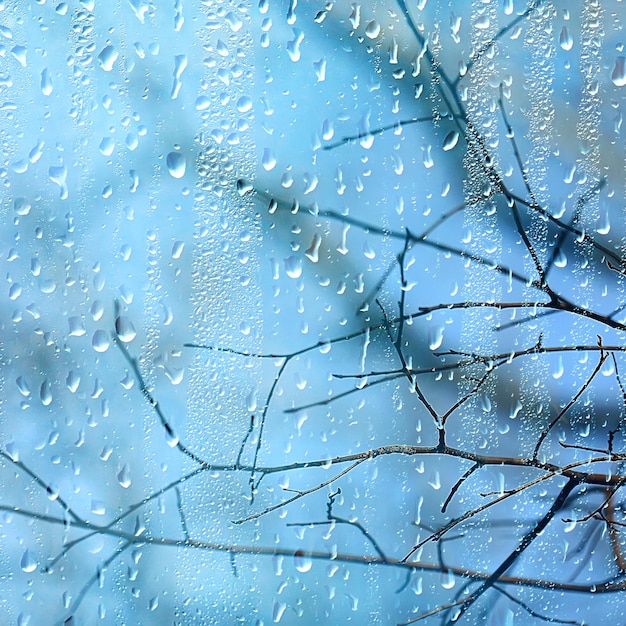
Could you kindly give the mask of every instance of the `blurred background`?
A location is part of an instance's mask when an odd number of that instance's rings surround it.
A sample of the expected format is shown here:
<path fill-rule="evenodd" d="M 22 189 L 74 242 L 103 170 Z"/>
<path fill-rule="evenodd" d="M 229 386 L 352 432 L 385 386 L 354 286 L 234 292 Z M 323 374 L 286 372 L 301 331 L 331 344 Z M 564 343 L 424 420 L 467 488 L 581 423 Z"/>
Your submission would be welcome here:
<path fill-rule="evenodd" d="M 16 2 L 0 2 L 0 103 L 3 200 L 0 380 L 1 505 L 0 530 L 0 611 L 6 624 L 137 624 L 402 623 L 455 598 L 469 581 L 446 571 L 446 566 L 491 573 L 549 507 L 562 484 L 551 478 L 488 510 L 412 557 L 436 566 L 432 573 L 343 561 L 270 556 L 273 549 L 403 558 L 420 539 L 486 499 L 539 476 L 537 470 L 486 467 L 462 485 L 445 514 L 440 507 L 470 463 L 436 455 L 378 457 L 304 498 L 243 524 L 232 524 L 328 480 L 346 465 L 269 472 L 250 492 L 250 471 L 204 471 L 180 481 L 199 466 L 179 449 L 181 444 L 209 464 L 275 467 L 355 454 L 386 445 L 435 445 L 436 423 L 407 381 L 394 347 L 403 292 L 405 314 L 442 303 L 548 301 L 531 283 L 538 275 L 504 200 L 496 194 L 439 89 L 450 81 L 501 177 L 513 192 L 589 237 L 567 235 L 538 212 L 523 211 L 522 221 L 554 290 L 576 304 L 622 324 L 623 281 L 588 238 L 621 256 L 624 245 L 624 140 L 621 132 L 625 82 L 622 2 L 541 2 L 524 20 L 525 2 L 406 2 L 420 43 L 397 2 L 212 1 Z M 547 424 L 577 397 L 542 445 L 540 459 L 565 464 L 585 457 L 558 441 L 603 448 L 624 417 L 619 355 L 598 366 L 598 353 L 583 351 L 517 358 L 499 370 L 448 419 L 448 444 L 486 455 L 529 458 Z M 444 308 L 408 321 L 402 332 L 403 356 L 416 371 L 451 362 L 433 353 L 452 350 L 487 355 L 550 346 L 623 345 L 623 331 L 574 314 L 546 315 L 527 306 L 512 311 L 481 307 Z M 620 542 L 597 520 L 565 525 L 560 518 L 582 517 L 601 504 L 604 492 L 593 491 L 571 502 L 516 566 L 513 575 L 584 586 L 620 578 Z M 468 623 L 537 624 L 548 618 L 594 623 L 623 615 L 620 597 L 507 586 L 519 603 L 492 590 L 464 617 Z M 418 376 L 420 388 L 440 415 L 468 393 L 486 370 L 482 365 Z M 71 523 L 81 519 L 104 526 L 126 513 L 113 528 L 133 535 L 233 546 L 231 551 L 131 543 L 105 532 L 91 535 Z M 137 360 L 146 387 L 174 431 L 168 437 L 123 351 Z M 414 244 L 405 252 L 403 288 L 397 263 L 406 230 L 417 237 L 430 228 L 426 244 Z M 331 513 L 352 523 L 327 523 L 329 496 L 338 491 Z M 236 352 L 185 347 L 192 343 Z M 601 471 L 620 472 L 617 462 Z"/>

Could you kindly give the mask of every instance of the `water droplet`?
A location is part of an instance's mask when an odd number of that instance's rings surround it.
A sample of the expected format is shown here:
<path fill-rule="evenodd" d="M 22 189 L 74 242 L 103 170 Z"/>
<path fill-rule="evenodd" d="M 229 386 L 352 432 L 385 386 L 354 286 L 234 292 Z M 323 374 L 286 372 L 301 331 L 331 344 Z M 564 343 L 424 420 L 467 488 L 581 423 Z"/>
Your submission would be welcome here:
<path fill-rule="evenodd" d="M 120 340 L 125 343 L 129 343 L 133 341 L 137 334 L 133 324 L 128 317 L 124 316 L 118 316 L 115 322 L 115 326 L 116 332 Z"/>
<path fill-rule="evenodd" d="M 184 242 L 180 241 L 175 241 L 172 247 L 171 257 L 174 259 L 178 259 L 181 257 L 184 247 Z"/>
<path fill-rule="evenodd" d="M 44 96 L 50 96 L 53 90 L 53 85 L 51 77 L 49 72 L 46 67 L 41 74 L 41 90 Z"/>
<path fill-rule="evenodd" d="M 24 46 L 16 45 L 11 50 L 11 52 L 15 58 L 23 67 L 27 67 L 27 61 L 26 56 L 27 50 Z"/>
<path fill-rule="evenodd" d="M 459 139 L 459 132 L 455 130 L 451 130 L 444 139 L 443 146 L 443 150 L 446 151 L 452 150 L 457 144 Z"/>
<path fill-rule="evenodd" d="M 240 113 L 245 113 L 251 110 L 253 105 L 252 99 L 248 96 L 241 96 L 237 102 L 237 108 Z"/>
<path fill-rule="evenodd" d="M 455 585 L 455 578 L 454 573 L 450 570 L 445 571 L 447 572 L 442 573 L 441 578 L 441 584 L 444 589 L 452 589 Z"/>
<path fill-rule="evenodd" d="M 305 251 L 305 254 L 312 262 L 317 263 L 319 259 L 319 250 L 322 240 L 321 236 L 317 233 L 315 233 L 310 247 Z"/>
<path fill-rule="evenodd" d="M 166 426 L 166 442 L 169 447 L 174 448 L 179 444 L 179 439 L 175 432 L 168 426 Z"/>
<path fill-rule="evenodd" d="M 429 339 L 429 350 L 437 350 L 441 345 L 443 341 L 444 329 L 443 325 L 438 327 L 429 329 L 428 337 Z"/>
<path fill-rule="evenodd" d="M 110 345 L 109 335 L 106 331 L 102 330 L 96 330 L 93 335 L 92 340 L 92 346 L 96 352 L 102 353 L 107 351 Z"/>
<path fill-rule="evenodd" d="M 22 288 L 20 284 L 18 283 L 12 283 L 9 288 L 9 299 L 14 301 L 15 300 L 20 296 L 22 292 Z"/>
<path fill-rule="evenodd" d="M 36 559 L 32 552 L 28 549 L 26 549 L 21 557 L 20 566 L 23 571 L 27 573 L 31 573 L 37 569 L 38 564 Z"/>
<path fill-rule="evenodd" d="M 14 210 L 16 214 L 20 216 L 24 216 L 29 214 L 32 207 L 30 203 L 24 198 L 16 198 L 14 201 Z"/>
<path fill-rule="evenodd" d="M 195 103 L 195 107 L 197 111 L 203 111 L 207 110 L 210 106 L 210 99 L 206 96 L 200 96 L 196 99 Z"/>
<path fill-rule="evenodd" d="M 626 57 L 622 56 L 618 56 L 615 61 L 615 65 L 611 74 L 611 79 L 616 86 L 621 87 L 626 85 Z"/>
<path fill-rule="evenodd" d="M 562 49 L 568 51 L 572 49 L 573 45 L 573 39 L 567 27 L 568 26 L 563 26 L 559 38 L 559 43 Z"/>
<path fill-rule="evenodd" d="M 51 386 L 49 381 L 45 380 L 40 387 L 40 399 L 43 405 L 48 406 L 51 404 L 53 399 L 52 394 Z"/>
<path fill-rule="evenodd" d="M 312 569 L 312 559 L 310 555 L 301 550 L 297 550 L 294 555 L 294 563 L 296 570 L 302 573 L 306 573 Z"/>
<path fill-rule="evenodd" d="M 72 369 L 68 374 L 66 378 L 66 384 L 71 393 L 75 393 L 79 387 L 80 381 L 80 376 L 75 372 Z"/>
<path fill-rule="evenodd" d="M 518 398 L 515 403 L 513 405 L 510 410 L 509 417 L 510 419 L 514 419 L 516 418 L 523 407 Z"/>
<path fill-rule="evenodd" d="M 120 470 L 117 475 L 118 482 L 122 488 L 126 489 L 130 487 L 131 483 L 130 471 L 128 466 L 126 463 Z"/>
<path fill-rule="evenodd" d="M 277 160 L 272 150 L 265 148 L 263 154 L 262 160 L 262 164 L 263 168 L 267 171 L 271 171 L 276 166 Z"/>
<path fill-rule="evenodd" d="M 113 45 L 108 45 L 102 50 L 98 56 L 98 60 L 101 68 L 105 71 L 110 72 L 113 68 L 113 66 L 119 55 L 119 53 Z"/>
<path fill-rule="evenodd" d="M 554 260 L 554 265 L 559 268 L 563 268 L 567 266 L 567 258 L 564 252 L 559 248 L 559 249 L 556 254 Z"/>
<path fill-rule="evenodd" d="M 429 169 L 433 167 L 434 163 L 431 153 L 432 148 L 429 144 L 428 146 L 422 147 L 423 159 L 423 163 L 426 168 Z"/>
<path fill-rule="evenodd" d="M 274 623 L 280 622 L 282 618 L 287 607 L 286 603 L 275 602 L 273 609 L 273 619 Z"/>
<path fill-rule="evenodd" d="M 83 323 L 81 317 L 75 316 L 68 317 L 69 333 L 70 336 L 80 337 L 86 335 L 86 330 Z"/>
<path fill-rule="evenodd" d="M 67 199 L 68 195 L 68 190 L 66 182 L 67 176 L 67 168 L 64 166 L 53 166 L 49 168 L 49 176 L 50 180 L 58 185 L 60 189 L 60 199 Z"/>
<path fill-rule="evenodd" d="M 105 503 L 103 501 L 94 499 L 91 503 L 91 512 L 96 515 L 105 515 L 106 511 Z"/>
<path fill-rule="evenodd" d="M 381 29 L 380 25 L 376 20 L 372 20 L 366 25 L 365 29 L 365 33 L 367 37 L 371 39 L 375 39 L 380 33 Z"/>
<path fill-rule="evenodd" d="M 111 137 L 104 137 L 101 141 L 99 146 L 99 150 L 103 156 L 110 156 L 113 152 L 115 147 L 115 143 Z"/>
<path fill-rule="evenodd" d="M 300 46 L 304 38 L 304 33 L 301 29 L 293 28 L 294 38 L 287 42 L 287 51 L 290 58 L 293 62 L 299 62 L 301 55 Z"/>
<path fill-rule="evenodd" d="M 177 99 L 179 93 L 182 86 L 181 78 L 182 74 L 186 68 L 188 63 L 187 56 L 183 54 L 175 56 L 175 65 L 173 75 L 173 84 L 170 96 L 172 100 L 173 99 Z"/>
<path fill-rule="evenodd" d="M 177 179 L 181 178 L 185 175 L 186 167 L 186 161 L 184 155 L 179 152 L 170 152 L 166 158 L 166 164 L 169 172 L 172 177 Z"/>
<path fill-rule="evenodd" d="M 302 258 L 298 257 L 292 255 L 284 260 L 285 270 L 288 276 L 296 279 L 301 277 L 302 273 Z"/>
<path fill-rule="evenodd" d="M 21 395 L 25 397 L 29 397 L 31 395 L 31 391 L 29 386 L 25 379 L 20 375 L 16 380 L 16 384 Z"/>

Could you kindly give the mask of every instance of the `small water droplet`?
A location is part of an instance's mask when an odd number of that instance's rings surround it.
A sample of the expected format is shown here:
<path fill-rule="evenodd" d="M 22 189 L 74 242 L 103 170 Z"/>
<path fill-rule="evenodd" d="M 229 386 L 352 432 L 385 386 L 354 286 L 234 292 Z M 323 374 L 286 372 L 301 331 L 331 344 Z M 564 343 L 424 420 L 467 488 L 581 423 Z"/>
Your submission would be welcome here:
<path fill-rule="evenodd" d="M 166 158 L 166 164 L 169 172 L 172 177 L 177 179 L 181 178 L 185 175 L 186 167 L 186 161 L 184 155 L 179 152 L 170 152 Z"/>

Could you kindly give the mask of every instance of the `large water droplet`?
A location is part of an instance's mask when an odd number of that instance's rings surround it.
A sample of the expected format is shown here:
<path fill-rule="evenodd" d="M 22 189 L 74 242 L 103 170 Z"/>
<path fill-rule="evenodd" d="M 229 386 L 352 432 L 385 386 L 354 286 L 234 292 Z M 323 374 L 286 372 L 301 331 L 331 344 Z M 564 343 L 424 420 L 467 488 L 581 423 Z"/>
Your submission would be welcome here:
<path fill-rule="evenodd" d="M 64 165 L 62 166 L 53 166 L 49 168 L 49 176 L 51 181 L 57 184 L 60 188 L 60 198 L 65 200 L 68 196 L 68 190 L 66 182 L 67 176 L 67 169 Z"/>
<path fill-rule="evenodd" d="M 559 37 L 559 41 L 561 48 L 567 51 L 571 50 L 573 46 L 573 39 L 567 27 L 568 26 L 563 26 Z"/>
<path fill-rule="evenodd" d="M 117 478 L 118 482 L 122 488 L 126 489 L 130 487 L 132 481 L 131 480 L 130 472 L 129 468 L 126 463 L 117 474 Z"/>
<path fill-rule="evenodd" d="M 20 561 L 20 566 L 23 571 L 27 573 L 31 573 L 37 569 L 38 564 L 36 559 L 33 553 L 28 549 L 26 549 L 23 554 Z"/>
<path fill-rule="evenodd" d="M 451 130 L 444 139 L 443 146 L 443 150 L 446 151 L 452 150 L 457 144 L 459 139 L 459 132 L 455 130 Z"/>
<path fill-rule="evenodd" d="M 290 256 L 284 260 L 285 270 L 287 274 L 290 278 L 300 278 L 302 274 L 302 259 L 298 257 L 294 256 Z"/>
<path fill-rule="evenodd" d="M 263 168 L 267 171 L 271 171 L 276 166 L 277 160 L 272 150 L 265 148 L 262 159 L 262 164 Z"/>
<path fill-rule="evenodd" d="M 104 137 L 101 141 L 99 147 L 99 151 L 105 156 L 110 156 L 113 152 L 115 147 L 115 143 L 111 137 Z"/>
<path fill-rule="evenodd" d="M 443 341 L 444 329 L 443 325 L 438 327 L 430 329 L 428 334 L 429 340 L 429 350 L 437 350 L 441 345 Z"/>
<path fill-rule="evenodd" d="M 179 152 L 170 152 L 166 158 L 166 164 L 169 172 L 172 177 L 177 179 L 181 178 L 185 175 L 186 167 L 186 161 L 184 155 Z"/>
<path fill-rule="evenodd" d="M 305 573 L 311 570 L 312 566 L 312 559 L 310 555 L 301 550 L 297 550 L 294 555 L 294 563 L 296 570 L 302 573 Z"/>
<path fill-rule="evenodd" d="M 238 99 L 236 107 L 237 106 L 238 112 L 245 113 L 251 110 L 253 105 L 252 100 L 249 96 L 243 96 Z"/>
<path fill-rule="evenodd" d="M 51 404 L 53 399 L 52 394 L 51 386 L 49 381 L 45 380 L 40 387 L 40 399 L 43 405 L 48 406 Z"/>
<path fill-rule="evenodd" d="M 203 111 L 207 110 L 210 106 L 210 99 L 206 96 L 200 96 L 196 99 L 195 104 L 195 109 L 199 111 Z"/>
<path fill-rule="evenodd" d="M 614 67 L 611 75 L 611 79 L 616 86 L 621 87 L 626 85 L 626 57 L 622 56 L 617 56 Z"/>
<path fill-rule="evenodd" d="M 136 331 L 131 321 L 125 316 L 117 316 L 115 323 L 116 332 L 119 338 L 122 342 L 127 343 L 131 342 L 136 336 Z"/>
<path fill-rule="evenodd" d="M 273 609 L 273 619 L 274 623 L 279 623 L 281 620 L 287 607 L 286 603 L 275 602 Z"/>
<path fill-rule="evenodd" d="M 293 31 L 294 35 L 293 39 L 287 42 L 287 51 L 290 58 L 293 62 L 299 61 L 301 55 L 300 46 L 304 38 L 304 33 L 301 29 L 294 28 Z"/>
<path fill-rule="evenodd" d="M 371 39 L 375 39 L 380 33 L 381 29 L 380 25 L 376 20 L 372 20 L 366 25 L 365 29 L 365 33 L 367 37 Z"/>
<path fill-rule="evenodd" d="M 94 499 L 91 503 L 91 512 L 96 515 L 104 515 L 106 512 L 106 507 L 104 502 L 100 500 Z"/>
<path fill-rule="evenodd" d="M 111 71 L 115 62 L 119 56 L 119 52 L 112 45 L 108 45 L 102 50 L 98 56 L 98 60 L 101 67 L 104 71 Z"/>
<path fill-rule="evenodd" d="M 96 330 L 93 335 L 92 340 L 92 346 L 96 352 L 102 353 L 107 351 L 110 345 L 109 335 L 106 331 L 102 330 Z"/>
<path fill-rule="evenodd" d="M 52 94 L 53 88 L 52 80 L 49 72 L 46 67 L 41 74 L 41 90 L 44 96 L 48 96 Z"/>

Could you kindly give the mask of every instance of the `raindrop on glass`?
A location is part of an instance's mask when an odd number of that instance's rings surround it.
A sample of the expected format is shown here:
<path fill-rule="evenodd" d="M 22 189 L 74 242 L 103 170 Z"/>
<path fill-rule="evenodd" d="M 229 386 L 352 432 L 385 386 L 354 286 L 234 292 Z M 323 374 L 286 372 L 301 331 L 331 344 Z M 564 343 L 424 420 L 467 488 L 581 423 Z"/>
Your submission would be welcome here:
<path fill-rule="evenodd" d="M 296 570 L 302 573 L 305 573 L 311 570 L 312 566 L 312 559 L 310 555 L 301 550 L 297 550 L 294 555 L 294 563 Z"/>
<path fill-rule="evenodd" d="M 613 70 L 611 74 L 611 79 L 616 86 L 621 87 L 626 85 L 626 57 L 622 56 L 617 56 Z"/>
<path fill-rule="evenodd" d="M 96 352 L 102 353 L 107 351 L 110 345 L 109 335 L 106 331 L 102 330 L 96 330 L 93 335 L 92 340 L 92 346 Z"/>
<path fill-rule="evenodd" d="M 166 158 L 166 163 L 169 173 L 172 177 L 177 179 L 181 178 L 185 175 L 186 167 L 186 161 L 184 155 L 179 152 L 170 152 Z"/>
<path fill-rule="evenodd" d="M 20 566 L 23 571 L 27 573 L 31 573 L 36 570 L 38 564 L 36 559 L 32 552 L 28 549 L 26 549 L 21 557 Z"/>

